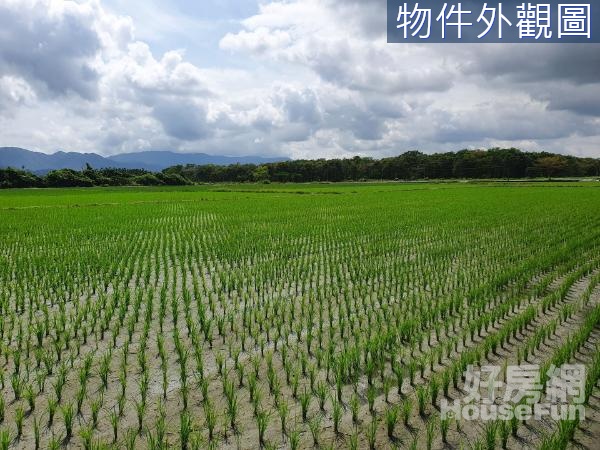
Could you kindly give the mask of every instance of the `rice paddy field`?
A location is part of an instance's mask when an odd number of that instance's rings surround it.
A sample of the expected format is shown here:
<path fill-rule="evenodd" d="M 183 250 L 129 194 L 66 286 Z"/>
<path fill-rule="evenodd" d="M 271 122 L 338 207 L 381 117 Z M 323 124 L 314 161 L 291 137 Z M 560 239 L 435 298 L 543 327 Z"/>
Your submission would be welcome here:
<path fill-rule="evenodd" d="M 175 188 L 143 188 L 0 191 L 0 449 L 68 448 L 297 449 L 319 448 L 384 449 L 596 448 L 600 433 L 600 184 L 590 183 L 449 184 L 401 183 L 284 185 L 230 185 Z M 464 397 L 463 375 L 468 366 L 536 364 L 545 369 L 567 363 L 585 365 L 585 420 L 469 421 L 440 417 L 441 402 Z"/>

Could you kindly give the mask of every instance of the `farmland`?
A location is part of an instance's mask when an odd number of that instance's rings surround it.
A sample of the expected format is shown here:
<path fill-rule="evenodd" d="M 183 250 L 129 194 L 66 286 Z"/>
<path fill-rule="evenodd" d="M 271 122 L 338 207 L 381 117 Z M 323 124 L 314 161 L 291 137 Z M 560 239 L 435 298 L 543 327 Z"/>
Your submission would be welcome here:
<path fill-rule="evenodd" d="M 588 447 L 600 437 L 600 351 L 600 185 L 594 182 L 574 184 L 415 184 L 211 185 L 191 187 L 0 191 L 0 449 L 13 448 L 292 448 L 565 448 L 575 442 Z M 466 366 L 537 364 L 543 369 L 574 362 L 586 365 L 586 419 L 580 423 L 546 421 L 483 422 L 440 419 L 441 401 L 461 397 Z"/>

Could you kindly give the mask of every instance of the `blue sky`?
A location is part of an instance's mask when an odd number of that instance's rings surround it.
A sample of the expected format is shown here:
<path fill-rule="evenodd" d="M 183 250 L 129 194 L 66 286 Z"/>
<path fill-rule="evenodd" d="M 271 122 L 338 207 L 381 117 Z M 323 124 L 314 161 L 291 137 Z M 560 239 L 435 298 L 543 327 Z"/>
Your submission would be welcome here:
<path fill-rule="evenodd" d="M 59 149 L 109 154 L 152 149 L 231 155 L 256 155 L 312 158 L 363 155 L 381 157 L 416 149 L 429 152 L 502 146 L 600 157 L 600 45 L 516 44 L 512 45 L 386 44 L 385 0 L 237 0 L 171 1 L 145 0 L 0 0 L 0 146 L 18 146 L 49 153 Z"/>
<path fill-rule="evenodd" d="M 178 48 L 185 49 L 187 59 L 199 66 L 209 66 L 218 67 L 223 65 L 240 66 L 240 58 L 219 50 L 219 41 L 226 33 L 241 30 L 240 20 L 258 13 L 258 3 L 253 0 L 219 0 L 187 1 L 179 0 L 170 2 L 151 0 L 144 1 L 134 0 L 109 0 L 104 3 L 107 9 L 116 14 L 124 14 L 133 18 L 138 38 L 148 43 L 155 52 L 160 54 Z"/>

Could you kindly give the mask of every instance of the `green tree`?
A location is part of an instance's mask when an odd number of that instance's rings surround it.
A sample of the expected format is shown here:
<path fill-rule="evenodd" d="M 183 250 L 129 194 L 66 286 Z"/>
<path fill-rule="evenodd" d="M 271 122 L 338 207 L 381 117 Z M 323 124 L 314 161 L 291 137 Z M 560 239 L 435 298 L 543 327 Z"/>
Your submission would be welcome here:
<path fill-rule="evenodd" d="M 564 171 L 567 167 L 567 162 L 565 158 L 558 155 L 549 156 L 540 158 L 535 162 L 535 167 L 542 173 L 550 180 L 554 176 Z"/>
<path fill-rule="evenodd" d="M 252 177 L 254 181 L 260 182 L 269 180 L 269 170 L 267 166 L 265 165 L 259 165 L 252 173 Z"/>

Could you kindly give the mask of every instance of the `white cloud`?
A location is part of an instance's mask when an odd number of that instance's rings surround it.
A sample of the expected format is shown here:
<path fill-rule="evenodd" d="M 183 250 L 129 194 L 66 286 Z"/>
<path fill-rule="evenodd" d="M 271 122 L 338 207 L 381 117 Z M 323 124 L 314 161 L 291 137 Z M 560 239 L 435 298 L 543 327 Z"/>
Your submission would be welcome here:
<path fill-rule="evenodd" d="M 385 2 L 381 0 L 336 2 L 329 0 L 264 1 L 256 14 L 230 25 L 230 31 L 221 35 L 218 51 L 244 60 L 244 64 L 224 66 L 217 61 L 195 64 L 177 47 L 162 53 L 135 36 L 135 18 L 107 11 L 99 0 L 86 1 L 32 0 L 0 0 L 0 125 L 4 131 L 2 145 L 14 145 L 49 151 L 59 148 L 112 153 L 150 148 L 189 150 L 228 154 L 280 154 L 296 157 L 345 156 L 355 154 L 384 156 L 415 148 L 429 151 L 502 144 L 589 154 L 600 142 L 598 128 L 599 58 L 598 46 L 529 45 L 403 45 L 385 43 Z M 167 15 L 170 29 L 177 26 L 179 14 Z M 181 27 L 190 30 L 190 17 Z"/>
<path fill-rule="evenodd" d="M 288 46 L 292 40 L 290 34 L 284 31 L 278 30 L 271 30 L 265 27 L 260 27 L 250 32 L 243 30 L 236 34 L 229 33 L 220 41 L 220 47 L 225 50 L 236 51 L 250 51 L 256 53 L 264 53 L 284 48 Z"/>
<path fill-rule="evenodd" d="M 93 65 L 93 59 L 101 46 L 98 35 L 94 29 L 94 19 L 97 6 L 93 3 L 81 5 L 74 2 L 60 2 L 48 0 L 31 0 L 23 1 L 5 0 L 0 3 L 0 66 L 0 75 L 10 74 L 24 78 L 30 83 L 36 85 L 37 90 L 52 95 L 64 95 L 72 92 L 89 99 L 94 98 L 97 94 L 96 90 L 98 74 Z"/>
<path fill-rule="evenodd" d="M 36 98 L 36 94 L 29 84 L 23 78 L 6 75 L 1 77 L 0 78 L 0 112 L 3 110 L 11 110 L 16 106 L 31 104 Z"/>

